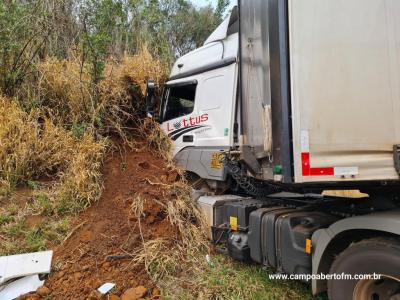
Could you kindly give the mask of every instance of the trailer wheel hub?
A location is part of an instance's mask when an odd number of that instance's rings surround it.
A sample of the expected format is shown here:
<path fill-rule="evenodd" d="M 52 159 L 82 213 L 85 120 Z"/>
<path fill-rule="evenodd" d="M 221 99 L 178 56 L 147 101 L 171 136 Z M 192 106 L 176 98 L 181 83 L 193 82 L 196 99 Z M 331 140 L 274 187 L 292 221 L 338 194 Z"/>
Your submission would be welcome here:
<path fill-rule="evenodd" d="M 381 275 L 381 279 L 377 280 L 370 279 L 366 280 L 360 280 L 356 285 L 354 290 L 353 299 L 379 300 L 400 300 L 400 280 L 386 275 Z"/>

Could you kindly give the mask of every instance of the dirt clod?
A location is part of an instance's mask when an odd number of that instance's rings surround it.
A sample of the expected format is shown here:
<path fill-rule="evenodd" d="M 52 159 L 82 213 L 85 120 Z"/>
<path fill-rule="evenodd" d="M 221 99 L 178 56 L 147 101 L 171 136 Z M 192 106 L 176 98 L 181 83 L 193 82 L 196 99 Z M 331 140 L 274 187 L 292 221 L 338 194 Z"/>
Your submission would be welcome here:
<path fill-rule="evenodd" d="M 102 295 L 101 293 L 95 290 L 91 291 L 91 292 L 88 297 L 88 300 L 97 300 L 101 299 Z"/>
<path fill-rule="evenodd" d="M 151 296 L 152 299 L 160 299 L 161 295 L 160 290 L 158 288 L 154 288 L 152 291 Z"/>
<path fill-rule="evenodd" d="M 39 300 L 40 298 L 40 296 L 36 294 L 31 294 L 29 295 L 28 295 L 24 298 L 22 299 L 27 300 Z"/>
<path fill-rule="evenodd" d="M 82 278 L 82 274 L 79 272 L 75 273 L 74 276 L 75 280 L 78 280 Z"/>
<path fill-rule="evenodd" d="M 48 287 L 44 286 L 40 287 L 36 290 L 36 292 L 39 296 L 44 297 L 48 296 L 51 292 L 51 291 Z"/>
<path fill-rule="evenodd" d="M 124 300 L 136 300 L 144 297 L 147 293 L 147 289 L 143 286 L 137 286 L 139 287 L 129 289 L 124 292 L 121 299 Z"/>

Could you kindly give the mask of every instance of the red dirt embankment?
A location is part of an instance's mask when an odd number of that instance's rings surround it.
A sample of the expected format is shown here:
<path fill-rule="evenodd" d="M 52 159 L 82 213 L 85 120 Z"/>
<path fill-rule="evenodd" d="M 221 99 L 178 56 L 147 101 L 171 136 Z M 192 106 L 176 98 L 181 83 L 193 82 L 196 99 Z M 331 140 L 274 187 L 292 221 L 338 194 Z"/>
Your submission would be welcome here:
<path fill-rule="evenodd" d="M 163 196 L 162 184 L 171 183 L 177 179 L 177 171 L 169 170 L 163 161 L 149 153 L 144 144 L 142 150 L 127 152 L 121 155 L 116 153 L 106 160 L 104 168 L 104 189 L 101 199 L 86 211 L 76 217 L 71 227 L 72 232 L 61 245 L 54 249 L 53 270 L 45 284 L 50 290 L 45 290 L 43 294 L 51 293 L 51 299 L 112 299 L 116 300 L 120 297 L 124 300 L 140 298 L 159 299 L 159 291 L 149 277 L 143 266 L 133 266 L 130 253 L 142 246 L 142 237 L 146 240 L 167 237 L 174 238 L 178 234 L 168 221 L 160 205 L 153 201 L 146 201 L 140 228 L 131 208 L 132 203 L 137 196 L 146 199 L 155 199 L 164 204 L 167 200 Z M 111 294 L 101 297 L 95 290 L 107 281 L 116 284 Z M 126 290 L 136 287 L 137 296 L 127 294 Z M 40 299 L 40 295 L 31 295 L 26 299 Z"/>

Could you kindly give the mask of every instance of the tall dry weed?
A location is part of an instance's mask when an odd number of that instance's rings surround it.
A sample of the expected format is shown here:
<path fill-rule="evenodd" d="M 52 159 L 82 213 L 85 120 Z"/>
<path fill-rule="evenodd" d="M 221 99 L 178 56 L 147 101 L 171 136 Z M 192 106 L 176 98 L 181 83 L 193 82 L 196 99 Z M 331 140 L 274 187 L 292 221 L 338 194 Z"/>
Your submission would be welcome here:
<path fill-rule="evenodd" d="M 73 153 L 73 136 L 63 129 L 55 127 L 50 120 L 43 119 L 39 122 L 38 118 L 35 113 L 29 114 L 21 110 L 14 101 L 0 96 L 0 176 L 3 180 L 7 180 L 13 184 L 17 184 L 22 181 L 41 177 L 45 177 L 53 175 L 66 166 L 68 157 Z"/>
<path fill-rule="evenodd" d="M 142 138 L 146 140 L 149 149 L 157 156 L 163 159 L 169 163 L 171 163 L 172 159 L 172 155 L 173 145 L 172 141 L 166 134 L 155 120 L 150 118 L 145 118 L 141 123 L 139 127 L 140 135 L 141 133 Z"/>
<path fill-rule="evenodd" d="M 120 61 L 109 59 L 105 66 L 102 80 L 94 85 L 88 64 L 84 64 L 78 59 L 72 58 L 68 60 L 58 60 L 54 58 L 49 58 L 38 65 L 37 88 L 42 107 L 48 110 L 60 123 L 71 127 L 76 126 L 92 133 L 97 133 L 104 136 L 114 132 L 125 138 L 127 131 L 139 121 L 139 116 L 144 112 L 144 93 L 147 80 L 152 79 L 161 84 L 165 77 L 165 72 L 160 61 L 154 59 L 145 48 L 135 56 L 126 56 Z"/>
<path fill-rule="evenodd" d="M 18 108 L 17 104 L 5 98 L 0 96 L 0 175 L 1 179 L 13 185 L 16 184 L 19 179 L 26 176 L 30 176 L 33 171 L 30 160 L 32 149 L 35 143 L 35 138 L 36 128 L 35 124 L 30 123 L 26 114 Z"/>
<path fill-rule="evenodd" d="M 105 65 L 104 78 L 99 85 L 100 96 L 103 110 L 107 112 L 104 116 L 104 120 L 106 129 L 110 129 L 115 131 L 121 135 L 124 131 L 124 126 L 131 125 L 138 126 L 140 121 L 140 116 L 143 116 L 145 104 L 144 98 L 147 81 L 151 79 L 160 85 L 165 79 L 166 70 L 162 67 L 162 63 L 151 55 L 145 47 L 137 55 L 131 56 L 125 56 L 120 62 L 111 60 Z"/>
<path fill-rule="evenodd" d="M 85 135 L 76 145 L 76 151 L 70 159 L 69 164 L 65 171 L 60 174 L 60 180 L 58 184 L 54 186 L 56 198 L 59 203 L 57 208 L 59 213 L 74 213 L 82 210 L 88 207 L 100 198 L 103 186 L 101 168 L 106 148 L 106 141 L 95 141 L 91 135 Z"/>
<path fill-rule="evenodd" d="M 42 100 L 40 105 L 44 108 L 50 109 L 54 116 L 65 124 L 81 123 L 85 123 L 89 122 L 91 118 L 90 113 L 94 112 L 94 108 L 90 74 L 86 67 L 82 65 L 77 59 L 65 60 L 60 60 L 53 58 L 49 58 L 37 65 L 38 73 L 37 86 L 39 96 Z"/>
<path fill-rule="evenodd" d="M 207 236 L 207 225 L 203 214 L 193 200 L 191 195 L 192 189 L 183 181 L 179 181 L 171 185 L 163 185 L 164 190 L 163 194 L 165 199 L 164 203 L 156 202 L 157 205 L 162 205 L 162 209 L 170 224 L 176 229 L 177 237 L 171 237 L 145 240 L 144 236 L 142 236 L 142 247 L 138 248 L 132 255 L 134 264 L 143 264 L 149 274 L 158 286 L 168 291 L 175 297 L 183 294 L 183 290 L 190 290 L 195 293 L 198 283 L 198 278 L 197 274 L 205 268 L 205 255 L 209 252 L 209 248 Z M 144 200 L 137 196 L 132 206 L 132 210 L 137 216 L 140 228 L 141 217 L 143 218 L 142 209 L 144 205 L 143 201 L 157 201 L 149 199 Z"/>
<path fill-rule="evenodd" d="M 34 111 L 29 114 L 25 112 L 13 101 L 4 97 L 0 97 L 0 178 L 4 186 L 11 188 L 28 181 L 43 178 L 51 178 L 57 182 L 50 190 L 49 196 L 58 210 L 72 212 L 78 211 L 86 207 L 100 196 L 101 190 L 101 174 L 100 169 L 107 143 L 103 140 L 96 141 L 92 136 L 85 135 L 81 138 L 74 137 L 72 133 L 59 126 L 54 125 L 49 119 L 41 118 L 39 113 Z"/>

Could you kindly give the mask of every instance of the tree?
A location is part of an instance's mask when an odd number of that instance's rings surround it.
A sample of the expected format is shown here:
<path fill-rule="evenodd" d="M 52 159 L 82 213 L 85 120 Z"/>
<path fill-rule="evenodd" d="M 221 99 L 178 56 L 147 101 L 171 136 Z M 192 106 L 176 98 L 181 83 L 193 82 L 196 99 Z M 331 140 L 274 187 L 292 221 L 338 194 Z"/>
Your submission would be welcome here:
<path fill-rule="evenodd" d="M 48 34 L 46 26 L 47 14 L 41 14 L 36 18 L 37 11 L 40 11 L 42 1 L 30 2 L 10 0 L 10 1 L 0 1 L 0 88 L 6 95 L 13 96 L 18 86 L 22 83 L 27 72 L 45 44 Z"/>
<path fill-rule="evenodd" d="M 82 62 L 90 64 L 94 84 L 100 80 L 105 61 L 111 57 L 121 58 L 125 53 L 135 53 L 146 44 L 152 54 L 158 56 L 168 67 L 172 64 L 176 57 L 184 54 L 202 45 L 205 39 L 221 22 L 230 0 L 219 0 L 216 9 L 209 7 L 196 8 L 189 0 L 2 0 L 0 4 L 0 91 L 12 96 L 38 61 L 49 56 L 65 59 L 69 57 L 72 48 L 82 54 Z"/>
<path fill-rule="evenodd" d="M 217 19 L 218 20 L 222 20 L 225 13 L 230 4 L 230 0 L 218 0 L 217 6 L 215 11 L 214 13 Z"/>
<path fill-rule="evenodd" d="M 212 32 L 223 20 L 224 14 L 229 4 L 229 0 L 219 0 L 215 10 L 210 6 L 197 8 L 191 3 L 187 3 L 186 5 L 179 8 L 173 16 L 169 31 L 171 33 L 170 37 L 170 41 L 174 51 L 175 55 L 180 56 L 190 51 L 203 45 L 204 42 Z"/>

